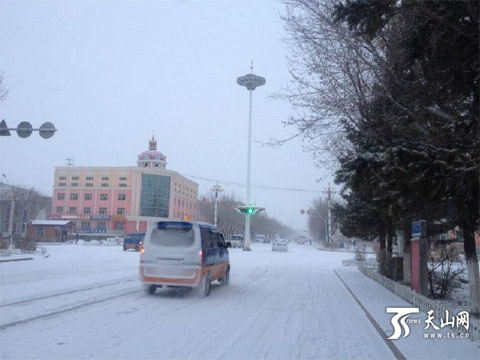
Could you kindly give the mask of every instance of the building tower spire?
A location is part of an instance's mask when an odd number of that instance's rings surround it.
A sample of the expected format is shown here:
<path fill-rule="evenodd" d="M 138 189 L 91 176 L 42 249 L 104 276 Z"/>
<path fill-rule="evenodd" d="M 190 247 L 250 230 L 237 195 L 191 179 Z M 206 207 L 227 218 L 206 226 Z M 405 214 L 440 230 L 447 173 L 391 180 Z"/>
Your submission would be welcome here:
<path fill-rule="evenodd" d="M 148 150 L 143 152 L 138 156 L 137 161 L 137 165 L 140 167 L 146 167 L 160 169 L 166 169 L 166 156 L 162 153 L 157 150 L 157 142 L 153 134 L 152 137 L 149 141 L 149 145 Z"/>
<path fill-rule="evenodd" d="M 149 150 L 154 151 L 158 150 L 157 149 L 157 142 L 155 138 L 154 139 L 154 135 L 152 135 L 152 137 L 150 141 L 149 142 Z"/>

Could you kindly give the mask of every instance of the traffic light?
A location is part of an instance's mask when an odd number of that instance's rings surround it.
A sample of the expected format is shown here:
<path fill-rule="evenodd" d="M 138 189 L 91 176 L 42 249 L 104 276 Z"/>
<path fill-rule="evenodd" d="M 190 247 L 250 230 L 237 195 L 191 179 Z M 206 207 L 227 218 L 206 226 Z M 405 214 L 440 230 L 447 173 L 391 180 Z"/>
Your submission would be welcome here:
<path fill-rule="evenodd" d="M 256 214 L 260 212 L 265 210 L 266 209 L 262 207 L 250 206 L 238 206 L 234 207 L 234 209 L 239 212 L 247 215 L 251 215 Z"/>
<path fill-rule="evenodd" d="M 45 139 L 52 137 L 57 130 L 53 124 L 49 122 L 46 122 L 41 125 L 40 128 L 35 128 L 28 122 L 22 122 L 15 128 L 9 128 L 7 125 L 5 120 L 0 121 L 0 136 L 11 136 L 10 130 L 16 131 L 18 136 L 22 138 L 26 138 L 30 136 L 33 131 L 38 131 L 41 137 Z"/>

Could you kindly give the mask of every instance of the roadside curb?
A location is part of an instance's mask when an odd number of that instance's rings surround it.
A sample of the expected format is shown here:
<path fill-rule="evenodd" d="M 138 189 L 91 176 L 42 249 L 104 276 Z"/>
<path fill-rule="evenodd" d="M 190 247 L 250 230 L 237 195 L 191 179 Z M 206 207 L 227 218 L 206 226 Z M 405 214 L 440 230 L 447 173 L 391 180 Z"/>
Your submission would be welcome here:
<path fill-rule="evenodd" d="M 392 352 L 396 359 L 401 360 L 406 360 L 406 357 L 402 353 L 395 345 L 392 341 L 388 339 L 385 333 L 375 319 L 360 301 L 358 298 L 348 286 L 335 269 L 334 268 L 334 272 L 346 288 L 356 302 L 364 312 L 368 319 L 374 327 L 389 348 Z"/>

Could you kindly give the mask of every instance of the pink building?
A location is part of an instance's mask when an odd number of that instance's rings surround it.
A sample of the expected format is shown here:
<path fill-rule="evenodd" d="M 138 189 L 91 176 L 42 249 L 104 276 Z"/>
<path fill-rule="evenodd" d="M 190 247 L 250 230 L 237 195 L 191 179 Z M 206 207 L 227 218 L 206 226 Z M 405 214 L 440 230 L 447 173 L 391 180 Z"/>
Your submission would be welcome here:
<path fill-rule="evenodd" d="M 137 167 L 56 167 L 53 197 L 52 219 L 62 219 L 74 222 L 78 233 L 83 237 L 90 236 L 99 236 L 103 237 L 122 236 L 128 233 L 146 230 L 147 222 L 151 220 L 170 219 L 185 219 L 196 220 L 196 208 L 198 196 L 198 184 L 188 179 L 174 171 L 166 170 L 166 156 L 160 152 L 156 150 L 156 141 L 153 136 L 149 143 L 149 150 L 138 155 Z"/>

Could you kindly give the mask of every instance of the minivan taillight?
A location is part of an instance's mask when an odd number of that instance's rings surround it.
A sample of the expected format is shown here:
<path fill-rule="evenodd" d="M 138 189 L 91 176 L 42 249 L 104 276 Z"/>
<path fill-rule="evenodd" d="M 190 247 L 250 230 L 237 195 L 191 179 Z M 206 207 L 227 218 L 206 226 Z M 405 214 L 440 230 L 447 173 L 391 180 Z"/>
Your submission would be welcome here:
<path fill-rule="evenodd" d="M 201 258 L 201 265 L 203 269 L 204 266 L 204 259 L 205 261 L 204 256 L 204 251 L 202 250 L 199 251 L 199 255 Z"/>

